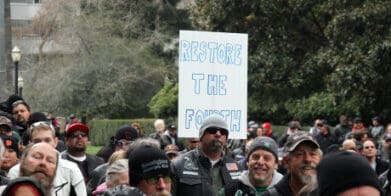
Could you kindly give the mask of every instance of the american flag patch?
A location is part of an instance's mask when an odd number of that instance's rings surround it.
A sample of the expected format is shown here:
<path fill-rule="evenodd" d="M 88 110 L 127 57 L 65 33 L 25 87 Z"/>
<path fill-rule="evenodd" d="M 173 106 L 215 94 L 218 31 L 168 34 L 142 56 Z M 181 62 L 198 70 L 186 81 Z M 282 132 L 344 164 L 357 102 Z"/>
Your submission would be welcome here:
<path fill-rule="evenodd" d="M 238 170 L 238 167 L 236 163 L 226 163 L 226 167 L 228 171 L 231 171 Z"/>

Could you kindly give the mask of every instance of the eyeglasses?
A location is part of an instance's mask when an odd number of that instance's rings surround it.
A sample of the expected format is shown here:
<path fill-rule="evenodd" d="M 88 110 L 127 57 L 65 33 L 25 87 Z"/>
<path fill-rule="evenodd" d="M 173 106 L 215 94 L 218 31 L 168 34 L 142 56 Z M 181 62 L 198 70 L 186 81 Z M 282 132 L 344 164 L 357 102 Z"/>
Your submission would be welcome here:
<path fill-rule="evenodd" d="M 52 124 L 50 123 L 52 122 L 44 121 L 41 121 L 33 123 L 30 127 L 30 131 L 31 133 L 34 129 L 39 128 L 48 128 L 52 130 L 52 131 L 56 131 L 55 130 Z"/>
<path fill-rule="evenodd" d="M 76 132 L 71 132 L 69 136 L 69 137 L 73 138 L 77 138 L 81 136 L 81 137 L 85 137 L 89 135 L 85 132 L 79 131 L 74 131 Z"/>
<path fill-rule="evenodd" d="M 158 175 L 160 176 L 149 177 L 151 178 L 146 178 L 145 180 L 148 185 L 157 185 L 159 182 L 160 178 L 162 178 L 165 184 L 166 183 L 171 183 L 171 181 L 172 181 L 170 176 L 164 176 Z"/>
<path fill-rule="evenodd" d="M 365 146 L 364 149 L 370 149 L 371 148 L 372 149 L 376 147 L 373 146 Z"/>
<path fill-rule="evenodd" d="M 228 131 L 227 130 L 214 127 L 210 128 L 209 128 L 204 131 L 207 133 L 212 134 L 216 134 L 218 130 L 219 131 L 221 131 L 219 132 L 223 135 L 228 135 Z"/>

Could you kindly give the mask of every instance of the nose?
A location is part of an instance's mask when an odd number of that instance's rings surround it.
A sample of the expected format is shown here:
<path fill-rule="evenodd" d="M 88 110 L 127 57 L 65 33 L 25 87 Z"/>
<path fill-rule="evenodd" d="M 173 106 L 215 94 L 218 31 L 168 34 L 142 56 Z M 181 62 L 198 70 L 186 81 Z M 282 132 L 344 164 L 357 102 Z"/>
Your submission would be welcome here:
<path fill-rule="evenodd" d="M 264 158 L 262 157 L 264 156 L 260 156 L 258 160 L 257 161 L 258 164 L 263 165 L 265 162 Z"/>
<path fill-rule="evenodd" d="M 158 190 L 165 190 L 167 188 L 165 183 L 162 177 L 160 177 L 156 187 Z"/>
<path fill-rule="evenodd" d="M 217 130 L 216 135 L 221 136 L 222 136 L 221 130 Z"/>
<path fill-rule="evenodd" d="M 304 161 L 308 163 L 312 162 L 313 160 L 313 158 L 309 152 L 306 152 L 305 154 Z"/>

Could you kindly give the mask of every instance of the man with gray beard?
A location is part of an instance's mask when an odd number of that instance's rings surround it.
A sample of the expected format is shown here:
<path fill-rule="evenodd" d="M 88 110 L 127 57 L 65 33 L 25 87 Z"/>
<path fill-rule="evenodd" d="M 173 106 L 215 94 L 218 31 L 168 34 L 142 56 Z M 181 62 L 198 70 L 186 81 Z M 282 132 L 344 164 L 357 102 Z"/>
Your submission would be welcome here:
<path fill-rule="evenodd" d="M 291 195 L 317 195 L 316 167 L 320 161 L 322 156 L 322 152 L 318 144 L 311 134 L 302 131 L 298 131 L 288 137 L 287 142 L 284 147 L 283 161 L 287 168 L 288 172 L 279 183 L 268 189 L 261 196 L 267 196 L 282 195 L 286 196 Z"/>
<path fill-rule="evenodd" d="M 173 195 L 197 196 L 201 195 L 206 196 L 215 196 L 221 188 L 227 186 L 240 176 L 242 169 L 234 160 L 224 154 L 224 149 L 228 138 L 229 130 L 227 123 L 220 115 L 211 115 L 203 121 L 199 131 L 200 142 L 199 147 L 180 156 L 173 160 L 171 166 L 173 173 L 173 179 L 171 191 Z"/>
<path fill-rule="evenodd" d="M 58 151 L 53 148 L 50 144 L 44 143 L 38 143 L 36 144 L 31 144 L 26 148 L 24 153 L 22 156 L 20 163 L 20 176 L 29 176 L 34 178 L 43 188 L 46 192 L 45 195 L 50 195 L 53 187 L 53 183 L 58 163 L 59 155 Z"/>

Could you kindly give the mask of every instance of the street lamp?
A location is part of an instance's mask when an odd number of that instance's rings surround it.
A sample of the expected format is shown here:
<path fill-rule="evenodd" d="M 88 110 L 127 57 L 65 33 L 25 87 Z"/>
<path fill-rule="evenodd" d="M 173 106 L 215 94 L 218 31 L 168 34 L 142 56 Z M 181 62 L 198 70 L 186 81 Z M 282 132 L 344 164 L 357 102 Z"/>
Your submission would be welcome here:
<path fill-rule="evenodd" d="M 24 81 L 22 77 L 20 75 L 18 79 L 19 92 L 19 96 L 22 97 L 23 97 L 23 93 L 22 95 L 24 85 Z"/>
<path fill-rule="evenodd" d="M 18 65 L 21 58 L 21 53 L 20 49 L 16 46 L 15 46 L 12 51 L 11 55 L 12 57 L 12 61 L 14 62 L 15 66 L 15 74 L 14 79 L 15 83 L 14 81 L 15 89 L 15 94 L 18 94 Z"/>

